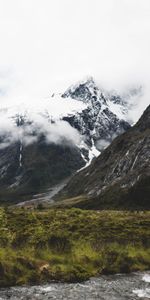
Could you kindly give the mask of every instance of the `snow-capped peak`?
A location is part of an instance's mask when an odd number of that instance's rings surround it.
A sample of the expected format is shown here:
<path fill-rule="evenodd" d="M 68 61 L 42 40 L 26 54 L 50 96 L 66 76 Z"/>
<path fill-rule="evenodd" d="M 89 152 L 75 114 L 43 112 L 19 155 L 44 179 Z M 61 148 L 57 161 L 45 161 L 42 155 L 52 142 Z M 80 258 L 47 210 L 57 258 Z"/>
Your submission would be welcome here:
<path fill-rule="evenodd" d="M 124 98 L 117 93 L 117 92 L 113 91 L 113 93 L 106 91 L 102 88 L 98 86 L 98 84 L 94 81 L 93 77 L 89 77 L 84 80 L 77 83 L 77 84 L 73 85 L 63 94 L 62 95 L 63 98 L 72 98 L 87 104 L 88 106 L 89 107 L 94 109 L 95 110 L 99 110 L 99 113 L 106 109 L 110 109 L 108 110 L 113 113 L 121 120 L 127 120 L 128 111 L 128 107 L 127 102 Z"/>
<path fill-rule="evenodd" d="M 91 76 L 87 76 L 87 77 L 77 82 L 76 83 L 76 84 L 71 85 L 65 92 L 62 96 L 66 96 L 70 94 L 68 93 L 72 93 L 81 85 L 85 85 L 90 88 L 96 87 L 94 86 L 96 85 L 93 77 Z"/>
<path fill-rule="evenodd" d="M 104 101 L 105 103 L 105 98 L 103 94 L 101 89 L 98 87 L 96 83 L 92 77 L 89 78 L 81 81 L 74 85 L 73 85 L 68 89 L 66 91 L 62 96 L 63 98 L 67 98 L 71 97 L 73 99 L 77 99 L 75 100 L 81 101 L 85 103 L 93 103 L 99 99 L 101 99 L 101 105 Z"/>
<path fill-rule="evenodd" d="M 128 106 L 121 96 L 114 92 L 112 94 L 99 87 L 92 77 L 89 77 L 71 86 L 64 94 L 51 94 L 51 97 L 42 100 L 37 103 L 35 100 L 31 103 L 25 102 L 21 104 L 7 107 L 3 106 L 0 110 L 0 132 L 1 136 L 5 131 L 6 141 L 4 141 L 2 146 L 8 145 L 8 136 L 10 136 L 9 141 L 13 140 L 15 131 L 15 140 L 20 138 L 24 141 L 23 135 L 25 134 L 30 142 L 35 141 L 35 133 L 46 134 L 49 141 L 55 142 L 56 133 L 57 131 L 57 142 L 62 140 L 64 134 L 64 139 L 69 138 L 72 142 L 72 136 L 74 144 L 81 150 L 81 155 L 87 163 L 91 161 L 93 157 L 96 157 L 102 149 L 111 142 L 114 137 L 127 130 L 131 126 L 126 122 L 126 118 L 128 111 Z M 80 148 L 81 140 L 85 146 Z M 15 126 L 19 127 L 16 131 Z"/>

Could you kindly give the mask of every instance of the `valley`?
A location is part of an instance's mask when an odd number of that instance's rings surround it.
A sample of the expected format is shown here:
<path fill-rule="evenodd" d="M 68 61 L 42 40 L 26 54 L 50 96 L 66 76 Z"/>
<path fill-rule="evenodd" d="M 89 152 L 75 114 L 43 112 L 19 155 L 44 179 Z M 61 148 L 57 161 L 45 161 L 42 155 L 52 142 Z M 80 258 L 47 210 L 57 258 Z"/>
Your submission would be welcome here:
<path fill-rule="evenodd" d="M 1 116 L 9 117 L 17 136 L 15 141 L 11 130 L 1 136 L 0 163 L 0 288 L 6 288 L 14 286 L 24 286 L 50 284 L 57 282 L 66 284 L 84 282 L 93 277 L 109 276 L 120 273 L 127 274 L 134 272 L 148 272 L 150 268 L 150 171 L 149 167 L 150 157 L 150 105 L 146 109 L 138 122 L 134 125 L 127 123 L 128 109 L 128 96 L 123 98 L 116 94 L 111 94 L 99 88 L 91 78 L 71 87 L 56 100 L 61 101 L 75 101 L 82 109 L 54 118 L 48 112 L 38 112 L 34 118 L 29 113 L 10 116 L 9 109 L 1 112 Z"/>
<path fill-rule="evenodd" d="M 0 0 L 0 300 L 150 300 L 150 57 L 150 0 L 54 0 Z"/>
<path fill-rule="evenodd" d="M 76 172 L 88 165 L 110 144 L 115 137 L 128 130 L 131 126 L 128 121 L 128 113 L 134 98 L 140 97 L 141 91 L 137 88 L 133 92 L 129 90 L 127 94 L 120 95 L 114 91 L 108 92 L 97 85 L 93 78 L 88 78 L 73 85 L 65 92 L 61 94 L 54 94 L 49 98 L 44 99 L 38 106 L 34 102 L 30 104 L 23 103 L 22 105 L 4 107 L 0 109 L 0 127 L 2 128 L 0 132 L 0 203 L 18 203 L 31 199 L 34 195 L 42 193 L 47 193 L 47 189 L 53 189 L 63 181 L 70 177 Z"/>

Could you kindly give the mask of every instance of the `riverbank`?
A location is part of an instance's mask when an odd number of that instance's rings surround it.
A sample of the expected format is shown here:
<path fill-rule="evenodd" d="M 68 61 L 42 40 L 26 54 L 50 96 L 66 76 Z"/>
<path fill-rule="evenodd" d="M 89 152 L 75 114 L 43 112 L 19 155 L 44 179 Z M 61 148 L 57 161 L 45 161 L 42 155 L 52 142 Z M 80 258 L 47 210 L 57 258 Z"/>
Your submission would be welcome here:
<path fill-rule="evenodd" d="M 0 208 L 0 287 L 29 284 L 42 284 L 53 280 L 65 282 L 80 282 L 88 279 L 88 278 L 102 274 L 127 273 L 135 271 L 150 270 L 150 212 L 128 212 L 106 211 L 86 211 L 78 209 L 54 210 L 56 209 L 38 210 L 28 210 L 19 208 L 11 209 Z"/>

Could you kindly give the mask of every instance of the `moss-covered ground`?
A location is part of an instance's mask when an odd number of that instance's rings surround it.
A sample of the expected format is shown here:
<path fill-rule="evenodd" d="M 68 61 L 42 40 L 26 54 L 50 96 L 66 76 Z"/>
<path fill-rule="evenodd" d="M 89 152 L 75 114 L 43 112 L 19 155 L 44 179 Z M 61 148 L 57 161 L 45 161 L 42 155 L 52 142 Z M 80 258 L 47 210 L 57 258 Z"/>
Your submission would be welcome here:
<path fill-rule="evenodd" d="M 106 274 L 122 272 L 141 271 L 150 269 L 150 212 L 134 212 L 102 211 L 92 211 L 76 209 L 44 209 L 30 210 L 18 208 L 13 209 L 7 208 L 0 208 L 0 287 L 15 285 L 30 284 L 39 284 L 51 281 L 51 280 L 72 282 L 85 280 L 92 276 L 96 276 L 100 274 Z"/>

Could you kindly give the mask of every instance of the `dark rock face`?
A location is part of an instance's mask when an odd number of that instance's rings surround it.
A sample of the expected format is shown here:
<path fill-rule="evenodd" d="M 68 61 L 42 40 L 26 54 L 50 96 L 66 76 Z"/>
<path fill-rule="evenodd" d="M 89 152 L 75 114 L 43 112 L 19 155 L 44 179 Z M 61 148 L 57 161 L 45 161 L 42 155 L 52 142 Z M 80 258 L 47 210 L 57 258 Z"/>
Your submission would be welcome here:
<path fill-rule="evenodd" d="M 139 120 L 136 125 L 136 129 L 137 128 L 141 131 L 143 131 L 147 129 L 150 129 L 150 106 L 148 106 L 148 107 L 142 116 Z"/>
<path fill-rule="evenodd" d="M 88 199 L 84 202 L 83 207 L 94 208 L 132 208 L 139 209 L 137 208 L 150 209 L 150 105 L 135 126 L 127 131 L 127 132 L 116 138 L 108 148 L 104 150 L 102 154 L 87 168 L 75 175 L 65 188 L 60 196 L 63 198 L 68 198 L 83 195 Z"/>
<path fill-rule="evenodd" d="M 28 199 L 34 193 L 42 191 L 44 188 L 53 186 L 64 179 L 70 176 L 71 174 L 84 165 L 79 149 L 76 147 L 71 147 L 64 145 L 46 144 L 42 139 L 37 142 L 22 148 L 22 158 L 21 163 L 19 159 L 20 155 L 19 153 L 20 149 L 19 143 L 16 143 L 0 151 L 0 188 L 1 186 L 0 195 L 0 199 L 3 203 L 5 200 L 18 202 L 18 200 Z"/>

